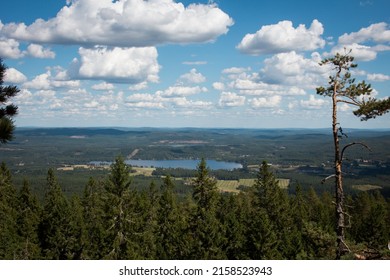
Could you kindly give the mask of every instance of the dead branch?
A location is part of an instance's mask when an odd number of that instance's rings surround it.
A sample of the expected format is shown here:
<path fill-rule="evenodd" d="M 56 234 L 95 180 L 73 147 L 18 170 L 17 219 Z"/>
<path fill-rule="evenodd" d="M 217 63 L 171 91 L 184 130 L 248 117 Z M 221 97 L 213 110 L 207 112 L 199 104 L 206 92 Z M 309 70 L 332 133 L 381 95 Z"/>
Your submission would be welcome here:
<path fill-rule="evenodd" d="M 366 143 L 358 142 L 353 142 L 348 144 L 342 149 L 341 154 L 341 159 L 342 161 L 344 157 L 344 153 L 346 150 L 348 148 L 355 145 L 360 145 L 364 147 L 370 151 L 371 151 L 370 147 L 365 144 Z"/>

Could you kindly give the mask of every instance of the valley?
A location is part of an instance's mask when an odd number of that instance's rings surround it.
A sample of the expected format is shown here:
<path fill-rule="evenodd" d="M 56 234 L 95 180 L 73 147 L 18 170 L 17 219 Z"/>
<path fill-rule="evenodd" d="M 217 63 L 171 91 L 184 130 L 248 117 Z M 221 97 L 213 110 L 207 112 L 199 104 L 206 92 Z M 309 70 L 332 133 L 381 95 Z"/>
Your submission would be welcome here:
<path fill-rule="evenodd" d="M 313 187 L 319 192 L 332 190 L 333 184 L 331 180 L 322 185 L 321 181 L 332 173 L 332 145 L 330 132 L 326 129 L 267 129 L 263 130 L 247 129 L 209 129 L 187 128 L 178 129 L 128 128 L 18 128 L 14 141 L 0 148 L 0 160 L 5 162 L 14 174 L 15 184 L 21 186 L 24 179 L 29 180 L 33 190 L 40 194 L 45 183 L 47 170 L 51 168 L 55 169 L 60 182 L 67 187 L 66 193 L 80 193 L 90 177 L 104 178 L 109 171 L 109 165 L 118 155 L 127 160 L 132 160 L 134 183 L 140 187 L 149 185 L 151 181 L 160 182 L 162 176 L 169 174 L 176 178 L 181 192 L 186 193 L 185 179 L 194 176 L 196 164 L 202 157 L 209 161 L 235 163 L 238 168 L 212 168 L 211 172 L 218 180 L 218 186 L 223 191 L 237 191 L 242 187 L 248 187 L 255 180 L 259 165 L 265 160 L 282 183 L 282 187 L 287 189 L 299 184 L 305 189 Z M 370 130 L 352 130 L 346 130 L 347 138 L 341 140 L 345 144 L 355 141 L 367 143 L 371 151 L 357 147 L 349 150 L 344 163 L 346 188 L 347 193 L 365 190 L 378 189 L 386 196 L 390 196 L 390 153 L 388 149 L 390 142 L 390 131 Z M 156 167 L 142 165 L 147 162 L 176 162 L 175 166 Z M 190 162 L 192 167 L 181 166 L 181 162 Z M 102 164 L 90 164 L 93 162 L 101 162 Z M 141 162 L 140 167 L 133 163 Z"/>

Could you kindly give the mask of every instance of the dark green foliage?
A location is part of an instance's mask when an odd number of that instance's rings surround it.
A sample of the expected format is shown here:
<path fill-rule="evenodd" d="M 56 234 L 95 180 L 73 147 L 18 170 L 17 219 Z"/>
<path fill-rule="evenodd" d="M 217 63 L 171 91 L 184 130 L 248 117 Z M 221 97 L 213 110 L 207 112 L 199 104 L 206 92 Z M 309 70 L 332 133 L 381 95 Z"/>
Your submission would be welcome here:
<path fill-rule="evenodd" d="M 68 224 L 66 229 L 67 243 L 67 259 L 71 259 L 75 260 L 79 259 L 83 259 L 84 256 L 83 251 L 88 241 L 86 235 L 86 231 L 83 214 L 83 209 L 82 204 L 78 196 L 72 196 L 72 197 L 69 203 L 70 208 L 69 211 Z"/>
<path fill-rule="evenodd" d="M 223 244 L 223 250 L 225 253 L 227 259 L 247 259 L 248 256 L 245 250 L 247 236 L 246 235 L 245 227 L 241 225 L 246 221 L 246 218 L 250 219 L 247 214 L 245 206 L 246 202 L 247 204 L 246 198 L 242 195 L 226 194 L 221 197 L 221 201 L 218 213 L 218 217 L 221 222 L 224 235 Z"/>
<path fill-rule="evenodd" d="M 23 186 L 20 190 L 18 194 L 18 205 L 17 226 L 18 234 L 20 238 L 18 249 L 18 253 L 17 258 L 26 260 L 30 259 L 32 260 L 41 258 L 41 253 L 38 235 L 38 228 L 40 221 L 41 213 L 42 209 L 36 196 L 32 194 L 29 186 L 29 182 L 25 179 Z"/>
<path fill-rule="evenodd" d="M 182 253 L 184 245 L 182 241 L 184 220 L 177 201 L 177 196 L 174 191 L 175 186 L 170 176 L 169 175 L 164 178 L 163 184 L 161 186 L 161 195 L 158 202 L 157 220 L 156 237 L 156 257 L 159 259 L 182 259 L 183 257 Z"/>
<path fill-rule="evenodd" d="M 217 217 L 218 192 L 216 186 L 216 180 L 208 175 L 209 171 L 206 164 L 206 162 L 203 158 L 198 165 L 196 178 L 192 180 L 193 192 L 193 198 L 196 205 L 190 218 L 189 233 L 191 240 L 191 254 L 188 258 L 195 259 L 223 259 L 226 257 L 221 247 L 223 241 L 222 230 L 222 226 Z"/>
<path fill-rule="evenodd" d="M 378 250 L 383 250 L 387 247 L 387 243 L 390 239 L 390 225 L 388 204 L 377 191 L 372 194 L 364 192 L 359 194 L 353 205 L 352 225 L 350 231 L 351 237 L 360 243 L 364 243 L 368 248 Z"/>
<path fill-rule="evenodd" d="M 265 161 L 261 166 L 255 186 L 237 194 L 221 193 L 215 187 L 215 181 L 209 174 L 205 160 L 199 163 L 196 177 L 193 181 L 193 196 L 184 198 L 176 193 L 174 182 L 170 176 L 164 177 L 159 190 L 153 182 L 147 189 L 137 190 L 133 188 L 129 171 L 122 158 L 117 158 L 107 179 L 100 181 L 90 178 L 81 197 L 75 195 L 68 199 L 64 195 L 53 171 L 49 170 L 47 176 L 46 195 L 41 204 L 31 192 L 27 180 L 19 191 L 14 188 L 11 174 L 4 164 L 0 166 L 0 259 L 234 259 L 332 259 L 335 253 L 335 243 L 333 197 L 327 192 L 319 195 L 312 189 L 305 193 L 298 184 L 293 195 L 288 196 L 286 192 L 278 187 L 275 176 Z M 357 197 L 349 196 L 345 204 L 350 208 L 351 218 L 346 240 L 354 251 L 360 254 L 371 253 L 370 258 L 389 258 L 386 247 L 390 237 L 389 224 L 390 211 L 389 204 L 380 193 L 368 193 L 362 192 Z"/>
<path fill-rule="evenodd" d="M 289 203 L 287 193 L 283 190 L 279 188 L 275 175 L 271 172 L 267 163 L 263 162 L 260 168 L 256 182 L 254 188 L 255 186 L 256 205 L 259 213 L 263 213 L 264 217 L 260 218 L 266 223 L 269 221 L 275 232 L 277 242 L 274 242 L 274 247 L 280 255 L 280 258 L 289 258 L 287 259 L 295 258 L 295 254 L 297 250 L 292 243 L 295 231 L 296 230 L 290 212 L 288 211 L 289 207 Z"/>
<path fill-rule="evenodd" d="M 105 245 L 103 253 L 105 259 L 116 259 L 139 258 L 136 251 L 133 247 L 133 242 L 132 235 L 138 230 L 136 218 L 138 213 L 135 212 L 138 194 L 130 188 L 131 182 L 130 173 L 130 169 L 124 162 L 123 157 L 118 157 L 112 165 L 110 174 L 105 187 L 104 200 L 104 226 L 106 235 L 105 238 Z"/>
<path fill-rule="evenodd" d="M 11 176 L 10 172 L 3 162 L 0 167 L 0 259 L 13 259 L 17 258 L 17 248 L 19 240 L 17 232 L 17 192 L 11 181 Z"/>
<path fill-rule="evenodd" d="M 39 227 L 39 237 L 41 245 L 43 257 L 47 259 L 68 259 L 70 254 L 68 246 L 70 241 L 68 238 L 68 233 L 70 221 L 70 212 L 71 214 L 69 203 L 64 195 L 60 185 L 59 185 L 52 169 L 49 169 L 47 176 L 47 180 L 46 193 L 43 204 L 43 208 L 41 220 Z"/>
<path fill-rule="evenodd" d="M 4 86 L 3 83 L 4 78 L 6 69 L 7 69 L 5 65 L 4 66 L 3 61 L 0 57 L 0 143 L 7 143 L 13 139 L 13 134 L 15 127 L 12 118 L 16 115 L 18 111 L 18 107 L 13 104 L 10 104 L 9 101 L 10 98 L 15 97 L 19 90 L 16 86 Z"/>
<path fill-rule="evenodd" d="M 363 82 L 356 83 L 349 69 L 357 68 L 357 64 L 353 63 L 354 57 L 350 56 L 352 50 L 346 51 L 345 49 L 345 54 L 341 54 L 337 53 L 334 57 L 323 60 L 319 65 L 330 65 L 332 73 L 329 79 L 327 88 L 321 87 L 317 88 L 317 94 L 325 96 L 331 97 L 332 101 L 332 127 L 334 147 L 334 167 L 335 189 L 335 211 L 336 215 L 335 228 L 337 239 L 336 259 L 340 259 L 342 255 L 350 251 L 346 243 L 345 238 L 346 218 L 349 214 L 345 211 L 344 198 L 343 175 L 343 169 L 344 151 L 348 148 L 358 144 L 368 148 L 367 144 L 354 142 L 346 145 L 342 148 L 340 146 L 340 138 L 345 136 L 338 120 L 337 112 L 339 103 L 345 103 L 353 106 L 357 108 L 354 112 L 355 115 L 361 117 L 362 121 L 380 116 L 390 111 L 390 98 L 379 100 L 371 97 L 372 91 L 371 85 Z"/>
<path fill-rule="evenodd" d="M 86 241 L 84 246 L 82 258 L 85 259 L 99 259 L 103 258 L 103 254 L 104 250 L 103 248 L 105 232 L 104 224 L 103 193 L 103 187 L 92 178 L 91 177 L 89 181 L 85 187 L 84 192 L 82 199 L 83 214 L 85 231 L 85 239 Z"/>

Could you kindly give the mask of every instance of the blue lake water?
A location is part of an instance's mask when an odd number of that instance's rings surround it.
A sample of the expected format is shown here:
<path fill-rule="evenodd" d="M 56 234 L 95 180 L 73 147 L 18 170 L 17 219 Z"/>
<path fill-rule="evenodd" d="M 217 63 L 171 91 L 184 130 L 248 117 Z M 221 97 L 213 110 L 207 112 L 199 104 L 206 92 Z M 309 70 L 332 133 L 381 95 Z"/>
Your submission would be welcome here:
<path fill-rule="evenodd" d="M 149 167 L 172 168 L 196 169 L 200 161 L 201 160 L 182 159 L 184 160 L 125 160 L 126 164 L 133 166 L 142 167 Z M 225 170 L 231 170 L 243 167 L 240 163 L 230 162 L 211 160 L 206 160 L 207 166 L 212 170 L 224 169 Z M 92 161 L 91 164 L 98 165 L 104 165 L 111 164 L 110 162 L 106 162 Z"/>

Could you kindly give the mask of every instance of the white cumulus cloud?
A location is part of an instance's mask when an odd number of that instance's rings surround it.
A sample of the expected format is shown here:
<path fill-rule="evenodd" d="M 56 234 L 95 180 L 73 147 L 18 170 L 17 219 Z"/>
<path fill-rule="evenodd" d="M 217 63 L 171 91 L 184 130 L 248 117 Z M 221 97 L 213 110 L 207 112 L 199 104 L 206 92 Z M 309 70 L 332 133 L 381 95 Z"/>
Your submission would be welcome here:
<path fill-rule="evenodd" d="M 135 48 L 120 48 L 116 47 L 112 49 L 104 47 L 96 47 L 92 49 L 82 48 L 79 49 L 80 61 L 76 60 L 74 61 L 69 73 L 71 77 L 83 79 L 99 79 L 110 82 L 125 82 L 137 84 L 144 81 L 153 82 L 158 82 L 158 74 L 160 67 L 157 61 L 157 51 L 155 47 Z"/>
<path fill-rule="evenodd" d="M 187 84 L 197 84 L 202 83 L 206 81 L 206 77 L 200 73 L 194 68 L 190 70 L 191 71 L 180 76 L 179 81 Z"/>
<path fill-rule="evenodd" d="M 273 56 L 264 61 L 264 67 L 261 73 L 264 81 L 277 84 L 294 85 L 306 88 L 313 87 L 319 83 L 322 74 L 326 73 L 327 69 L 326 67 L 322 67 L 317 63 L 321 60 L 318 53 L 313 53 L 311 58 L 306 58 L 302 55 L 293 51 L 286 53 L 281 53 Z"/>
<path fill-rule="evenodd" d="M 346 51 L 352 50 L 351 55 L 355 57 L 356 60 L 361 61 L 371 61 L 376 59 L 378 52 L 390 51 L 390 46 L 388 45 L 390 42 L 390 29 L 388 23 L 380 22 L 361 29 L 359 31 L 350 33 L 348 34 L 346 33 L 339 37 L 338 41 L 338 45 L 332 49 L 331 54 L 339 53 L 343 53 Z"/>
<path fill-rule="evenodd" d="M 351 54 L 356 60 L 361 61 L 370 61 L 374 60 L 377 56 L 377 49 L 376 51 L 374 47 L 362 45 L 355 43 L 351 44 L 343 45 L 338 45 L 333 48 L 332 47 L 331 54 L 335 55 L 334 54 L 338 53 L 343 54 L 348 51 L 351 50 Z M 329 56 L 330 54 L 326 53 L 325 52 L 325 56 Z"/>
<path fill-rule="evenodd" d="M 179 97 L 193 95 L 208 91 L 206 87 L 194 86 L 196 87 L 180 86 L 170 86 L 169 88 L 163 91 L 157 91 L 156 93 L 162 95 L 160 96 L 169 97 Z"/>
<path fill-rule="evenodd" d="M 368 80 L 373 81 L 381 82 L 390 80 L 390 76 L 388 75 L 378 73 L 374 73 L 372 74 L 368 74 L 367 77 Z"/>
<path fill-rule="evenodd" d="M 252 55 L 271 54 L 293 51 L 304 51 L 313 50 L 325 47 L 325 40 L 320 36 L 323 34 L 324 30 L 322 23 L 315 19 L 311 24 L 311 26 L 307 29 L 305 25 L 301 24 L 296 28 L 293 27 L 293 22 L 285 20 L 273 25 L 266 25 L 264 26 L 254 34 L 246 34 L 237 47 L 241 52 Z"/>
<path fill-rule="evenodd" d="M 51 59 L 55 58 L 55 53 L 48 48 L 45 49 L 43 46 L 35 44 L 30 44 L 27 49 L 27 52 L 30 56 L 38 58 L 51 58 Z"/>
<path fill-rule="evenodd" d="M 96 84 L 92 86 L 92 89 L 102 91 L 113 90 L 115 88 L 113 84 L 105 82 L 101 82 L 103 83 Z"/>
<path fill-rule="evenodd" d="M 4 36 L 18 40 L 36 43 L 65 44 L 71 44 L 87 46 L 102 45 L 129 47 L 152 46 L 169 43 L 197 43 L 213 41 L 219 36 L 228 32 L 228 28 L 233 24 L 233 20 L 214 4 L 191 4 L 187 7 L 173 0 L 155 0 L 151 1 L 137 0 L 124 0 L 120 1 L 102 0 L 74 0 L 60 10 L 55 17 L 48 20 L 38 19 L 30 25 L 23 23 L 11 23 L 3 25 L 0 32 Z"/>
<path fill-rule="evenodd" d="M 310 95 L 309 98 L 309 100 L 301 100 L 300 103 L 301 106 L 306 109 L 319 109 L 323 107 L 325 105 L 329 102 L 324 99 L 316 99 L 314 95 Z"/>
<path fill-rule="evenodd" d="M 19 42 L 13 39 L 5 39 L 0 37 L 0 57 L 5 58 L 10 58 L 15 59 L 20 58 L 24 56 L 24 54 L 19 48 Z"/>
<path fill-rule="evenodd" d="M 277 95 L 269 97 L 264 97 L 254 98 L 249 101 L 252 108 L 256 109 L 259 108 L 273 108 L 278 107 L 282 99 L 282 97 Z"/>
<path fill-rule="evenodd" d="M 16 69 L 14 68 L 7 68 L 5 74 L 4 78 L 4 82 L 9 83 L 22 83 L 27 81 L 27 77 L 22 73 Z"/>
<path fill-rule="evenodd" d="M 388 24 L 384 22 L 373 24 L 368 27 L 360 29 L 358 32 L 353 32 L 349 34 L 346 33 L 339 37 L 339 44 L 347 44 L 360 43 L 369 41 L 373 41 L 379 43 L 386 43 L 390 42 L 390 29 Z"/>
<path fill-rule="evenodd" d="M 246 100 L 245 96 L 241 96 L 235 93 L 229 92 L 222 92 L 220 96 L 220 98 L 218 104 L 221 107 L 233 107 L 242 106 L 245 104 L 245 100 Z"/>

